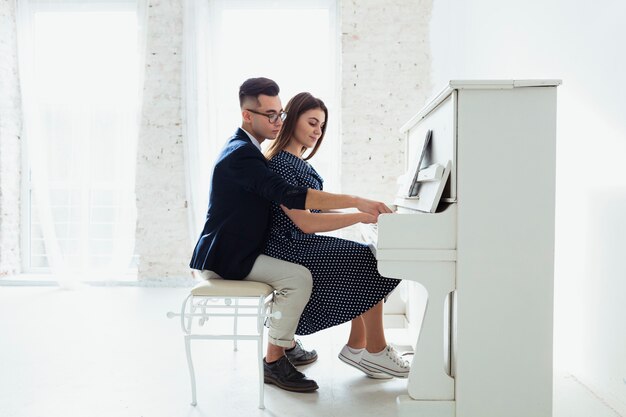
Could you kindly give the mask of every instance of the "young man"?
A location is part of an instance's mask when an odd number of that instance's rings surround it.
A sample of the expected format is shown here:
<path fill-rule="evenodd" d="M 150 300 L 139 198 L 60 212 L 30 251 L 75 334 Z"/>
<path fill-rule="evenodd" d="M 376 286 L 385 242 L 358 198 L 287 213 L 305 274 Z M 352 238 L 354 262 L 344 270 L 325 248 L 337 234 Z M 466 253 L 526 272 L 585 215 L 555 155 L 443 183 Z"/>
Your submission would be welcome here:
<path fill-rule="evenodd" d="M 285 390 L 308 393 L 317 389 L 318 385 L 296 370 L 294 366 L 314 362 L 317 358 L 315 351 L 308 352 L 293 341 L 300 315 L 308 301 L 312 286 L 311 274 L 306 268 L 261 254 L 267 234 L 271 201 L 277 202 L 289 208 L 326 210 L 353 207 L 377 217 L 380 213 L 390 213 L 390 209 L 382 203 L 353 196 L 329 193 L 290 185 L 278 175 L 269 170 L 259 145 L 266 139 L 275 139 L 286 116 L 278 96 L 279 86 L 268 78 L 253 78 L 245 81 L 240 87 L 239 96 L 243 125 L 228 141 L 217 160 L 213 171 L 207 216 L 204 228 L 195 248 L 190 266 L 208 276 L 215 275 L 228 279 L 257 281 L 266 283 L 275 289 L 274 309 L 281 312 L 281 318 L 270 320 L 267 353 L 264 363 L 264 378 L 266 383 L 274 384 Z"/>

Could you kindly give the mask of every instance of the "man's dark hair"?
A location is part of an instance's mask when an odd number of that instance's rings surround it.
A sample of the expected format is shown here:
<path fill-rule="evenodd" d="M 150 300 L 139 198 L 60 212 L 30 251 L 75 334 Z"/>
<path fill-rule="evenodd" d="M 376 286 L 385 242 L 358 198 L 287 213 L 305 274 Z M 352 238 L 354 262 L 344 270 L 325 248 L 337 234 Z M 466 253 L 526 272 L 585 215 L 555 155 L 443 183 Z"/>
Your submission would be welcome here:
<path fill-rule="evenodd" d="M 257 78 L 252 78 L 248 79 L 240 86 L 239 95 L 240 107 L 243 107 L 244 101 L 248 98 L 253 98 L 259 106 L 258 95 L 277 96 L 280 90 L 276 82 L 270 79 L 262 77 Z"/>

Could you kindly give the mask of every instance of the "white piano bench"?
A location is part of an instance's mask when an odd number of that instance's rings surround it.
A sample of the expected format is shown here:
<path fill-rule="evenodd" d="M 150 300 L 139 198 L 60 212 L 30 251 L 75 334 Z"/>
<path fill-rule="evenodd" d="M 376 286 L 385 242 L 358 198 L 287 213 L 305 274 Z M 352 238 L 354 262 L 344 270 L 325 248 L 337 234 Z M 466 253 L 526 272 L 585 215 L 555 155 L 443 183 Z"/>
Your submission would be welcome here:
<path fill-rule="evenodd" d="M 193 287 L 183 302 L 180 313 L 167 312 L 167 318 L 180 317 L 180 323 L 184 338 L 186 354 L 191 384 L 192 401 L 191 405 L 196 406 L 196 387 L 194 367 L 191 355 L 191 340 L 233 340 L 234 351 L 237 351 L 237 340 L 257 340 L 259 383 L 259 408 L 264 410 L 264 387 L 263 354 L 264 324 L 265 319 L 269 317 L 280 318 L 281 313 L 277 311 L 270 314 L 273 300 L 274 289 L 267 284 L 253 281 L 227 280 L 219 278 L 212 278 Z M 214 334 L 206 327 L 202 329 L 209 320 L 218 317 L 233 317 L 233 331 L 229 334 Z M 256 317 L 256 332 L 242 334 L 238 333 L 238 320 L 242 317 Z"/>

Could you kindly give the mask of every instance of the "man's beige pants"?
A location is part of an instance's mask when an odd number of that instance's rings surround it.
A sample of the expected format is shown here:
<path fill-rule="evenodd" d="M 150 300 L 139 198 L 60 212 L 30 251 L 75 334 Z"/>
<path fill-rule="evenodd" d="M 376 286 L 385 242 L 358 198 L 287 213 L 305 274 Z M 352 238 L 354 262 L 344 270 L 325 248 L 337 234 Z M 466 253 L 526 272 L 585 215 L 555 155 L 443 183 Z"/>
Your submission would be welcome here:
<path fill-rule="evenodd" d="M 273 311 L 281 311 L 281 319 L 272 318 L 269 323 L 268 339 L 270 343 L 283 347 L 292 347 L 295 333 L 301 314 L 309 300 L 312 288 L 312 277 L 310 271 L 303 266 L 274 258 L 261 254 L 256 260 L 250 273 L 244 280 L 256 281 L 266 283 L 275 289 Z M 219 277 L 215 272 L 205 270 L 200 272 L 204 279 Z"/>

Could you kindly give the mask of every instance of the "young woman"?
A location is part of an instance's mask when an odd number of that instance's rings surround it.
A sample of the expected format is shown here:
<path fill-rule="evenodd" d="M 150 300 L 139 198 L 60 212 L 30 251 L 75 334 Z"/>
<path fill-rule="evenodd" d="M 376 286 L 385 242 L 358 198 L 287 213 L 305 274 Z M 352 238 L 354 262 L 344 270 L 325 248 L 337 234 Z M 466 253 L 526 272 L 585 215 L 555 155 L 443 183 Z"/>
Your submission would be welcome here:
<path fill-rule="evenodd" d="M 376 259 L 366 245 L 344 239 L 314 234 L 335 230 L 358 223 L 371 223 L 376 221 L 372 215 L 365 213 L 348 213 L 322 212 L 315 210 L 296 210 L 272 204 L 270 232 L 264 253 L 270 256 L 303 265 L 309 269 L 313 278 L 313 287 L 311 297 L 300 318 L 296 334 L 307 335 L 351 320 L 351 330 L 347 343 L 338 355 L 341 360 L 374 378 L 408 377 L 409 363 L 386 343 L 383 327 L 383 300 L 398 284 L 400 280 L 382 277 L 377 271 Z M 324 181 L 307 160 L 314 156 L 324 138 L 328 116 L 328 110 L 322 101 L 305 92 L 294 96 L 286 106 L 287 117 L 278 136 L 266 151 L 270 169 L 278 173 L 293 185 L 304 186 L 321 190 Z M 310 149 L 310 153 L 304 158 L 304 152 Z"/>

